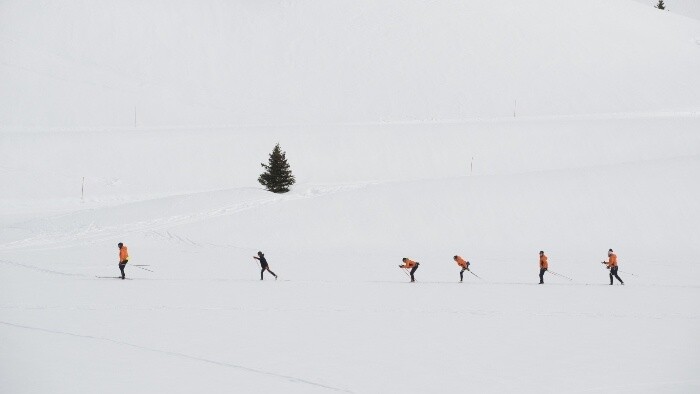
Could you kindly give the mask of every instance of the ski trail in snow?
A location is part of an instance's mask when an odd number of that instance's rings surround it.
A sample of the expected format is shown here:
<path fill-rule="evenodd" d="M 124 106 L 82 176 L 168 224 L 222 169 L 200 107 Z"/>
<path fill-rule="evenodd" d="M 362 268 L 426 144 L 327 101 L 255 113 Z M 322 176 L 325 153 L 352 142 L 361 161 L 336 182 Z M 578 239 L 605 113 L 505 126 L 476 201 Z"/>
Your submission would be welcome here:
<path fill-rule="evenodd" d="M 274 373 L 248 367 L 242 365 L 218 361 L 176 352 L 151 348 L 122 341 L 107 338 L 53 330 L 38 327 L 34 327 L 0 321 L 0 323 L 6 326 L 31 330 L 47 333 L 72 337 L 112 343 L 161 354 L 193 360 L 215 365 L 237 369 L 270 377 L 288 380 L 292 382 L 304 384 L 339 392 L 353 393 L 352 391 L 330 386 L 304 379 L 286 375 Z"/>
<path fill-rule="evenodd" d="M 41 272 L 60 275 L 66 276 L 79 277 L 87 277 L 84 275 L 73 273 L 69 273 L 58 271 L 47 269 L 26 264 L 19 263 L 7 260 L 0 260 L 0 263 L 12 265 L 21 267 Z"/>
<path fill-rule="evenodd" d="M 69 232 L 62 230 L 51 232 L 45 232 L 31 237 L 0 244 L 0 250 L 11 250 L 31 247 L 35 248 L 39 247 L 50 248 L 56 247 L 57 244 L 64 248 L 71 247 L 71 243 L 101 242 L 129 234 L 150 231 L 177 242 L 189 243 L 196 247 L 201 245 L 192 239 L 184 239 L 166 230 L 174 227 L 220 217 L 232 215 L 245 211 L 264 207 L 269 205 L 316 198 L 384 183 L 377 181 L 369 181 L 350 184 L 318 186 L 313 186 L 303 191 L 288 195 L 265 197 L 216 207 L 201 211 L 182 213 L 164 217 L 160 217 L 113 226 L 97 227 L 92 225 L 76 228 Z M 59 217 L 66 217 L 85 212 L 80 211 L 63 214 Z M 130 203 L 130 205 L 145 203 L 142 201 Z M 166 235 L 158 232 L 165 231 Z M 152 203 L 154 199 L 146 202 Z M 109 209 L 114 207 L 105 207 Z"/>

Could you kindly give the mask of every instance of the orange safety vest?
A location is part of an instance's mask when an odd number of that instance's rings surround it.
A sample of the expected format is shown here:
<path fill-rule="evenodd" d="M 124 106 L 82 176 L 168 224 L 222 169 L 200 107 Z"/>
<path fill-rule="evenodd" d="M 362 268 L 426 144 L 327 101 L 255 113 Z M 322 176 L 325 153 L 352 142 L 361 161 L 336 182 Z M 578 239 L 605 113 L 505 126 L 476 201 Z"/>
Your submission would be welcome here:
<path fill-rule="evenodd" d="M 548 267 L 548 260 L 547 256 L 543 254 L 543 255 L 540 256 L 540 262 L 539 260 L 540 268 L 543 269 L 547 269 Z"/>
<path fill-rule="evenodd" d="M 457 265 L 463 268 L 467 268 L 467 264 L 468 262 L 464 260 L 461 256 L 457 256 L 456 261 Z"/>
<path fill-rule="evenodd" d="M 609 261 L 607 264 L 608 267 L 616 267 L 618 266 L 616 253 L 615 255 L 613 252 L 609 257 Z"/>
<path fill-rule="evenodd" d="M 411 268 L 415 266 L 416 264 L 416 262 L 411 260 L 407 258 L 405 262 L 404 263 L 403 268 Z"/>
<path fill-rule="evenodd" d="M 126 245 L 124 245 L 120 248 L 119 253 L 119 260 L 120 262 L 124 261 L 128 261 L 129 257 L 128 252 Z"/>

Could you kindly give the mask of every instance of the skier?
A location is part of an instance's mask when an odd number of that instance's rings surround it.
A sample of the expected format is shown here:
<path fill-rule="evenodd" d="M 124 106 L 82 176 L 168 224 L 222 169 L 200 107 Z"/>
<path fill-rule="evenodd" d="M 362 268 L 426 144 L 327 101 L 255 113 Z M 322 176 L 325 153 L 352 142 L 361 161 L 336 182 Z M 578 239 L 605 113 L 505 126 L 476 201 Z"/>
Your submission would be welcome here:
<path fill-rule="evenodd" d="M 544 251 L 540 251 L 539 254 L 540 258 L 539 261 L 540 269 L 539 276 L 540 280 L 539 284 L 543 284 L 543 278 L 544 274 L 548 269 L 548 259 L 546 255 L 545 256 Z"/>
<path fill-rule="evenodd" d="M 124 270 L 129 258 L 128 251 L 127 247 L 126 247 L 122 242 L 118 243 L 119 253 L 119 268 L 121 272 L 121 278 L 125 280 L 125 274 Z"/>
<path fill-rule="evenodd" d="M 608 262 L 602 262 L 602 264 L 607 264 L 607 268 L 610 270 L 609 276 L 610 280 L 610 285 L 613 285 L 613 277 L 617 278 L 617 280 L 622 284 L 620 285 L 624 285 L 624 283 L 618 275 L 618 268 L 617 257 L 613 250 L 609 248 L 608 255 L 609 259 Z"/>
<path fill-rule="evenodd" d="M 421 263 L 417 262 L 411 260 L 407 258 L 403 258 L 402 260 L 404 264 L 403 265 L 399 265 L 400 268 L 407 268 L 405 269 L 411 268 L 410 274 L 411 280 L 411 282 L 415 282 L 414 274 L 420 264 Z"/>
<path fill-rule="evenodd" d="M 277 281 L 277 275 L 273 272 L 270 269 L 267 261 L 264 255 L 261 251 L 257 251 L 257 258 L 255 255 L 253 258 L 260 261 L 261 269 L 261 279 L 259 280 L 263 280 L 263 275 L 265 271 L 267 271 L 271 273 L 275 278 Z"/>
<path fill-rule="evenodd" d="M 464 281 L 463 280 L 463 274 L 464 270 L 469 271 L 469 267 L 470 263 L 469 261 L 465 261 L 462 257 L 456 255 L 453 257 L 456 262 L 462 269 L 460 272 L 460 282 Z"/>

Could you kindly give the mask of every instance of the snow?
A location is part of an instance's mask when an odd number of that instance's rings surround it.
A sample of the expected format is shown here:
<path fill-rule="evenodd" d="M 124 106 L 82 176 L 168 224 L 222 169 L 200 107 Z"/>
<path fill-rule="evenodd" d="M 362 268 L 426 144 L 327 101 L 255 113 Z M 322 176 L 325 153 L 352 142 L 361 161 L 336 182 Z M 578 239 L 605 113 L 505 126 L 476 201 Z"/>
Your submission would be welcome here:
<path fill-rule="evenodd" d="M 692 18 L 700 20 L 700 2 L 693 0 L 665 0 L 664 3 L 666 7 L 666 11 Z M 654 7 L 658 4 L 658 0 L 634 0 L 640 3 L 649 6 Z"/>
<path fill-rule="evenodd" d="M 129 142 L 124 166 L 109 166 L 108 150 L 114 133 L 60 133 L 62 166 L 53 165 L 54 134 L 8 134 L 5 146 L 28 146 L 26 160 L 10 156 L 4 164 L 23 167 L 47 188 L 32 201 L 6 190 L 0 237 L 2 369 L 1 387 L 8 392 L 109 392 L 272 391 L 423 392 L 437 388 L 445 392 L 692 392 L 698 390 L 698 303 L 700 272 L 694 262 L 698 259 L 700 148 L 697 118 L 655 118 L 486 122 L 472 124 L 360 126 L 336 129 L 332 135 L 284 130 L 282 145 L 301 182 L 287 195 L 273 195 L 253 186 L 257 162 L 264 161 L 277 133 L 260 129 L 244 134 L 222 130 L 179 132 L 164 146 L 148 142 L 169 131 L 134 131 L 115 135 Z M 78 176 L 61 178 L 53 201 L 51 183 L 43 183 L 44 174 L 70 173 L 78 157 L 94 177 L 123 179 L 80 202 Z M 624 286 L 610 286 L 602 262 L 609 247 L 619 252 Z M 213 152 L 209 160 L 186 160 L 193 169 L 172 174 L 166 169 L 183 158 L 180 154 L 195 145 Z M 130 247 L 129 282 L 96 276 L 117 276 L 116 245 L 120 240 Z M 227 189 L 166 194 L 180 180 L 185 187 L 211 187 L 194 179 L 215 175 Z M 547 251 L 552 270 L 574 280 L 547 275 L 545 286 L 537 286 L 537 251 Z M 281 280 L 259 280 L 259 267 L 252 256 L 262 249 Z M 418 283 L 410 284 L 397 266 L 403 256 L 419 260 Z M 460 285 L 452 254 L 464 255 L 482 280 L 467 274 Z M 2 183 L 35 187 L 9 171 L 3 173 Z M 217 152 L 233 151 L 226 166 L 216 172 Z M 138 183 L 137 168 L 148 169 L 140 176 L 161 188 L 155 192 Z M 257 147 L 257 158 L 245 157 L 245 147 Z M 468 175 L 470 156 L 476 156 L 474 174 Z M 49 158 L 41 162 L 29 160 L 32 154 Z M 76 179 L 71 195 L 65 179 Z"/>
<path fill-rule="evenodd" d="M 699 85 L 700 49 L 694 42 L 700 37 L 699 21 L 627 0 L 541 0 L 535 5 L 519 0 L 504 0 L 496 2 L 448 1 L 438 5 L 428 1 L 357 1 L 346 4 L 319 1 L 235 2 L 216 0 L 207 1 L 131 2 L 110 5 L 90 2 L 27 0 L 0 3 L 0 92 L 0 128 L 13 129 L 196 126 L 293 123 L 458 120 L 512 116 L 514 110 L 521 116 L 578 115 L 667 111 L 696 111 L 700 101 Z"/>
<path fill-rule="evenodd" d="M 700 105 L 698 85 L 700 21 L 624 1 L 547 1 L 537 7 L 519 2 L 467 3 L 381 2 L 344 4 L 295 2 L 236 3 L 144 2 L 116 6 L 58 2 L 3 2 L 0 6 L 0 48 L 0 87 L 0 266 L 0 393 L 286 392 L 689 393 L 700 391 L 700 241 Z M 255 181 L 268 154 L 279 141 L 299 182 L 285 195 L 268 193 Z M 609 248 L 616 249 L 625 286 L 610 286 L 603 261 Z M 118 241 L 129 246 L 128 280 L 117 280 Z M 261 249 L 280 280 L 259 280 L 260 266 L 252 256 Z M 413 284 L 398 267 L 403 256 L 422 262 Z M 552 273 L 538 286 L 538 250 L 547 252 Z M 480 279 L 466 273 L 461 284 L 453 254 L 464 256 Z M 490 43 L 461 39 L 454 31 L 491 37 Z M 513 118 L 509 88 L 518 93 L 518 115 Z M 510 57 L 513 36 L 520 42 L 517 56 Z"/>

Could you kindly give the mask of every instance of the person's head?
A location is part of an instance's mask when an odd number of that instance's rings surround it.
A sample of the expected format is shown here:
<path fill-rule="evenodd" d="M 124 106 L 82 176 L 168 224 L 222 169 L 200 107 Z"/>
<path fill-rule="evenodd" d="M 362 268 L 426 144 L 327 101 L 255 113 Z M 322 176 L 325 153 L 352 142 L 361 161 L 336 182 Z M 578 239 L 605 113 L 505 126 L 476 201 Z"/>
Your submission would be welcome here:
<path fill-rule="evenodd" d="M 120 248 L 120 250 L 123 246 L 123 243 L 119 242 L 121 243 L 118 243 L 118 248 Z"/>
<path fill-rule="evenodd" d="M 544 255 L 544 251 L 540 251 L 539 254 L 540 256 Z"/>
<path fill-rule="evenodd" d="M 458 258 L 458 256 L 456 255 L 452 258 L 455 260 L 459 259 Z"/>
<path fill-rule="evenodd" d="M 403 260 L 401 261 L 406 262 L 407 258 L 406 259 L 405 257 L 401 259 Z"/>
<path fill-rule="evenodd" d="M 613 250 L 611 249 L 609 249 L 608 253 L 608 257 L 609 256 L 613 254 Z"/>
<path fill-rule="evenodd" d="M 262 257 L 263 255 L 263 254 L 260 250 L 259 252 L 258 250 L 257 255 Z"/>

